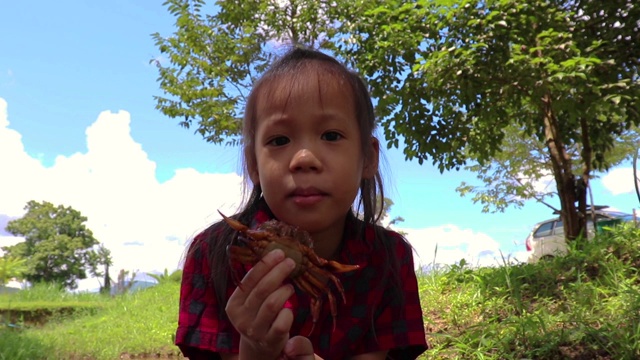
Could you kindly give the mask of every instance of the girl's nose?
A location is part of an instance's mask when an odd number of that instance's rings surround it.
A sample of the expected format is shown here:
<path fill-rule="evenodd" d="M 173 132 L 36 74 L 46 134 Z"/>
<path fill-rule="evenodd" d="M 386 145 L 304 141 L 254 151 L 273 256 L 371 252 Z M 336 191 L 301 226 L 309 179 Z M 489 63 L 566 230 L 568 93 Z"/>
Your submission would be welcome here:
<path fill-rule="evenodd" d="M 322 168 L 322 164 L 318 158 L 308 149 L 301 149 L 296 152 L 291 160 L 290 165 L 290 169 L 292 172 L 301 171 L 320 171 Z"/>

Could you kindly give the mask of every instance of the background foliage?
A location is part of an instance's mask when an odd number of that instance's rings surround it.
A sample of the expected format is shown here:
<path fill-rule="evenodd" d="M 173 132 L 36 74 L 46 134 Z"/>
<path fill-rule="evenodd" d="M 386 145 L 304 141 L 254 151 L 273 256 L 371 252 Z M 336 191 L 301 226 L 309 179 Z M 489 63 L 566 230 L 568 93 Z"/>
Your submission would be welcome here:
<path fill-rule="evenodd" d="M 92 232 L 84 226 L 87 219 L 79 211 L 61 205 L 55 206 L 47 201 L 39 202 L 31 200 L 25 207 L 26 213 L 22 218 L 10 221 L 7 225 L 6 230 L 15 236 L 25 237 L 25 241 L 12 246 L 3 247 L 6 256 L 21 259 L 24 263 L 25 269 L 22 275 L 29 283 L 55 283 L 68 288 L 73 289 L 77 287 L 77 281 L 87 277 L 87 271 L 96 274 L 100 258 L 94 249 L 98 242 L 93 236 Z"/>
<path fill-rule="evenodd" d="M 328 51 L 357 69 L 368 80 L 388 147 L 402 148 L 407 159 L 429 160 L 442 171 L 469 166 L 481 174 L 480 178 L 489 188 L 497 181 L 500 193 L 462 183 L 461 193 L 472 193 L 490 209 L 502 210 L 524 196 L 544 198 L 523 180 L 537 180 L 548 175 L 552 177 L 568 237 L 573 239 L 585 226 L 586 196 L 586 188 L 595 171 L 605 171 L 630 155 L 627 151 L 612 155 L 613 146 L 625 138 L 626 151 L 639 143 L 635 127 L 640 121 L 639 41 L 640 8 L 630 0 L 602 1 L 444 0 L 423 0 L 406 3 L 388 0 L 325 2 L 321 1 L 237 2 L 220 1 L 208 8 L 203 0 L 168 0 L 165 4 L 176 20 L 176 32 L 169 37 L 153 34 L 160 52 L 169 58 L 169 64 L 158 63 L 160 87 L 166 95 L 157 97 L 157 108 L 168 116 L 179 118 L 182 125 L 197 130 L 207 141 L 237 143 L 242 106 L 250 85 L 281 50 L 280 43 L 309 45 Z M 532 150 L 542 162 L 506 162 L 516 138 L 528 145 L 519 154 Z M 501 174 L 509 174 L 510 182 L 500 182 Z"/>

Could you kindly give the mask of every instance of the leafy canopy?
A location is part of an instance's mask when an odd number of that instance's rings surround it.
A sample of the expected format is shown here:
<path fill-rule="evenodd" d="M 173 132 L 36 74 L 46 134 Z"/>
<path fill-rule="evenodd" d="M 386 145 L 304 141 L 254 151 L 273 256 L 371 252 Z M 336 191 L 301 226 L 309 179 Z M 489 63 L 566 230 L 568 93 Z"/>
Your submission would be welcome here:
<path fill-rule="evenodd" d="M 60 205 L 56 206 L 48 202 L 37 202 L 32 200 L 25 205 L 26 214 L 21 218 L 10 221 L 7 225 L 6 230 L 16 236 L 24 237 L 25 241 L 12 246 L 3 247 L 4 255 L 23 260 L 25 268 L 23 278 L 31 283 L 55 283 L 68 288 L 73 289 L 77 287 L 77 281 L 87 277 L 87 269 L 95 274 L 98 256 L 93 249 L 98 243 L 91 231 L 84 226 L 87 219 L 78 210 Z"/>
<path fill-rule="evenodd" d="M 152 60 L 160 71 L 158 80 L 165 96 L 156 96 L 156 108 L 169 117 L 180 119 L 180 125 L 186 128 L 193 128 L 209 142 L 239 144 L 240 121 L 246 97 L 252 84 L 277 56 L 272 41 L 292 41 L 313 45 L 322 35 L 322 27 L 308 26 L 321 22 L 325 6 L 318 2 L 304 1 L 302 6 L 257 0 L 237 1 L 217 1 L 213 15 L 204 13 L 205 0 L 169 0 L 164 3 L 168 10 L 176 19 L 176 32 L 171 36 L 166 38 L 155 32 L 152 36 L 163 58 L 167 58 L 170 64 L 166 65 L 160 60 Z"/>
<path fill-rule="evenodd" d="M 469 159 L 482 162 L 490 160 L 501 149 L 505 129 L 515 123 L 522 131 L 521 136 L 545 140 L 542 97 L 550 95 L 551 110 L 560 121 L 558 134 L 563 143 L 582 143 L 579 119 L 587 117 L 595 163 L 605 162 L 603 155 L 613 144 L 621 131 L 638 122 L 638 61 L 640 49 L 637 45 L 639 9 L 629 0 L 610 1 L 558 1 L 532 2 L 519 0 L 461 1 L 343 1 L 333 5 L 314 1 L 266 1 L 217 2 L 208 9 L 204 0 L 169 0 L 164 3 L 176 20 L 176 32 L 169 37 L 153 34 L 157 47 L 170 64 L 157 61 L 160 86 L 167 96 L 157 96 L 157 107 L 166 115 L 182 119 L 180 125 L 192 127 L 208 141 L 219 143 L 227 139 L 236 144 L 244 98 L 254 80 L 274 59 L 281 43 L 308 44 L 331 52 L 349 63 L 366 77 L 377 104 L 377 113 L 389 145 L 399 147 L 402 140 L 406 159 L 432 160 L 442 171 L 460 167 Z"/>
<path fill-rule="evenodd" d="M 218 1 L 210 14 L 204 14 L 204 0 L 168 0 L 165 4 L 176 19 L 176 33 L 166 38 L 153 34 L 160 51 L 171 64 L 158 63 L 160 86 L 167 96 L 157 96 L 157 107 L 166 115 L 179 118 L 184 127 L 194 126 L 208 141 L 237 143 L 241 109 L 247 89 L 258 74 L 271 62 L 280 42 L 310 44 L 330 52 L 348 63 L 366 78 L 376 102 L 376 112 L 389 147 L 402 148 L 406 159 L 429 160 L 442 171 L 461 168 L 470 161 L 481 166 L 491 163 L 496 157 L 507 156 L 506 133 L 515 129 L 520 138 L 543 143 L 543 156 L 556 184 L 566 233 L 571 239 L 584 226 L 577 214 L 585 209 L 585 194 L 580 189 L 587 185 L 593 170 L 606 170 L 617 161 L 608 156 L 624 132 L 640 123 L 640 83 L 638 72 L 640 61 L 640 7 L 632 0 L 535 1 L 521 0 L 420 0 L 409 2 L 386 0 L 361 0 L 326 2 L 292 0 L 273 2 L 254 0 L 239 2 Z"/>

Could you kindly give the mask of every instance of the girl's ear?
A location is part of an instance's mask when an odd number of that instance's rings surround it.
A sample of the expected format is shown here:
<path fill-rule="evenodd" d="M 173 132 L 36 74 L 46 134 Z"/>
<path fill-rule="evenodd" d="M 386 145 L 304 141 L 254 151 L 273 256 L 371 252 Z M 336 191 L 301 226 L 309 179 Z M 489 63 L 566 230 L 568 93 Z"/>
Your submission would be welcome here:
<path fill-rule="evenodd" d="M 369 179 L 374 178 L 378 171 L 379 161 L 379 140 L 375 137 L 371 137 L 370 141 L 370 145 L 368 149 L 368 153 L 365 157 L 365 162 L 363 168 L 363 173 L 362 175 L 363 179 Z"/>
<path fill-rule="evenodd" d="M 246 150 L 245 148 L 244 153 L 248 175 L 254 186 L 259 185 L 259 174 L 255 157 L 255 154 L 250 153 L 247 149 Z"/>
<path fill-rule="evenodd" d="M 249 177 L 255 187 L 259 185 L 259 174 L 257 170 L 251 170 L 250 168 L 249 173 Z"/>

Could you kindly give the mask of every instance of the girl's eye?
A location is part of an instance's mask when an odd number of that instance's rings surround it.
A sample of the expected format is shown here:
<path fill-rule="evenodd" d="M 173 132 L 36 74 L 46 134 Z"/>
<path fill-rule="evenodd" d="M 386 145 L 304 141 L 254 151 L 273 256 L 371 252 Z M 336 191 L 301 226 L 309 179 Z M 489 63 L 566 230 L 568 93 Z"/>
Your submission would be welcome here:
<path fill-rule="evenodd" d="M 269 145 L 278 146 L 282 146 L 288 144 L 290 141 L 287 137 L 283 136 L 279 136 L 272 139 L 268 142 Z"/>
<path fill-rule="evenodd" d="M 342 138 L 342 135 L 339 133 L 334 131 L 330 131 L 323 134 L 322 137 L 323 140 L 332 141 L 336 141 Z"/>

